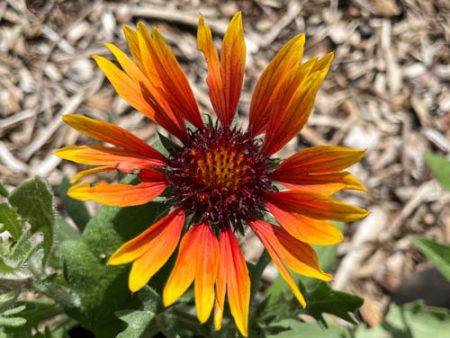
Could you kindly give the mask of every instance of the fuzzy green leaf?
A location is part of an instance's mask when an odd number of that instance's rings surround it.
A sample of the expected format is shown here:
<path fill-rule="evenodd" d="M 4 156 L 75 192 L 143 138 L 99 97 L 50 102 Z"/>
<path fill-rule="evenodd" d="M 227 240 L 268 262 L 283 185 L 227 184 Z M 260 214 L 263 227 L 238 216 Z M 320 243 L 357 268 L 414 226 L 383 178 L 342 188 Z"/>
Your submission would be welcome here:
<path fill-rule="evenodd" d="M 42 232 L 44 235 L 43 245 L 45 258 L 50 252 L 53 241 L 54 212 L 54 202 L 53 195 L 47 183 L 40 178 L 32 178 L 22 183 L 11 192 L 9 199 L 11 205 L 17 209 L 17 213 L 24 219 L 30 223 L 32 232 Z"/>
<path fill-rule="evenodd" d="M 80 231 L 82 232 L 89 221 L 91 217 L 87 208 L 84 202 L 77 200 L 73 199 L 67 195 L 67 192 L 70 187 L 69 179 L 66 177 L 64 177 L 60 185 L 60 193 L 62 205 L 67 212 L 69 216 L 74 222 L 77 226 Z"/>
<path fill-rule="evenodd" d="M 142 310 L 125 310 L 116 312 L 116 316 L 128 324 L 126 329 L 118 334 L 116 338 L 139 338 L 144 334 L 154 318 L 156 314 L 162 310 L 162 301 L 160 295 L 154 290 L 148 286 L 146 286 L 138 292 L 137 295 L 142 305 Z"/>
<path fill-rule="evenodd" d="M 97 337 L 112 337 L 118 334 L 123 328 L 123 323 L 114 315 L 116 311 L 128 308 L 127 304 L 136 300 L 128 289 L 128 274 L 130 265 L 118 266 L 106 266 L 106 260 L 121 244 L 137 235 L 150 226 L 161 212 L 159 203 L 151 203 L 141 206 L 124 208 L 110 207 L 102 207 L 86 226 L 80 241 L 66 241 L 62 243 L 62 252 L 64 260 L 65 276 L 69 285 L 80 298 L 80 304 L 68 309 L 69 314 L 80 321 L 82 325 L 94 331 Z"/>
<path fill-rule="evenodd" d="M 0 222 L 4 227 L 2 230 L 8 231 L 12 237 L 16 240 L 19 238 L 22 232 L 22 227 L 20 222 L 16 213 L 8 204 L 4 203 L 0 203 Z"/>

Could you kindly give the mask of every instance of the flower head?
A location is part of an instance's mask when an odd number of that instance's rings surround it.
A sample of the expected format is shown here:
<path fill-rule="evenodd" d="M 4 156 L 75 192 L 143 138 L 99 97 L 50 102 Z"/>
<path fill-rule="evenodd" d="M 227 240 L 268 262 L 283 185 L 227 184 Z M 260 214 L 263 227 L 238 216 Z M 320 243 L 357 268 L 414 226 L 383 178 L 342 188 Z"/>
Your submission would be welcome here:
<path fill-rule="evenodd" d="M 122 245 L 108 260 L 111 265 L 132 263 L 128 286 L 133 292 L 141 289 L 166 262 L 180 244 L 175 265 L 164 289 L 163 301 L 166 306 L 173 304 L 194 282 L 196 308 L 200 323 L 207 321 L 213 309 L 216 329 L 220 329 L 226 295 L 233 318 L 240 332 L 247 336 L 250 293 L 249 273 L 236 236 L 249 226 L 262 242 L 301 305 L 305 307 L 305 301 L 288 269 L 303 275 L 328 281 L 333 277 L 320 269 L 317 257 L 310 244 L 331 245 L 342 241 L 342 234 L 329 220 L 354 221 L 367 215 L 363 209 L 334 200 L 331 195 L 343 189 L 365 190 L 363 186 L 345 169 L 361 159 L 365 151 L 330 146 L 320 146 L 304 149 L 281 162 L 270 157 L 300 132 L 310 115 L 316 94 L 327 73 L 333 58 L 333 53 L 301 63 L 305 35 L 295 36 L 277 53 L 256 84 L 250 107 L 249 127 L 245 131 L 233 124 L 241 92 L 246 54 L 241 16 L 238 12 L 232 19 L 223 39 L 220 57 L 214 45 L 210 29 L 200 16 L 198 31 L 198 48 L 205 56 L 208 68 L 207 83 L 211 102 L 218 119 L 215 123 L 204 123 L 190 86 L 180 66 L 157 29 L 150 33 L 141 22 L 136 31 L 125 25 L 124 32 L 134 61 L 114 45 L 107 44 L 122 69 L 102 56 L 93 57 L 121 97 L 179 140 L 166 157 L 146 143 L 118 126 L 77 115 L 65 115 L 64 121 L 82 133 L 111 145 L 70 146 L 56 151 L 59 157 L 95 167 L 77 174 L 72 181 L 94 173 L 112 170 L 135 175 L 139 184 L 78 183 L 70 188 L 69 195 L 80 200 L 95 200 L 106 205 L 127 206 L 145 204 L 161 194 L 171 203 L 168 213 L 140 235 Z M 277 224 L 269 223 L 263 219 L 266 213 L 272 214 Z"/>

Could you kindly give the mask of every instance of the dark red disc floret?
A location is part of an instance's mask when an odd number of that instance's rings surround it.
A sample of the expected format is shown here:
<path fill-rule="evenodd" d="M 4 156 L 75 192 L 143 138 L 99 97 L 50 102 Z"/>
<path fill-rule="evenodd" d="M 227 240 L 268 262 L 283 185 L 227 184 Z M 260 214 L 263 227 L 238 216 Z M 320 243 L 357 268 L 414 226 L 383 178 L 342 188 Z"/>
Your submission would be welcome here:
<path fill-rule="evenodd" d="M 169 198 L 175 206 L 183 208 L 188 214 L 192 214 L 195 219 L 200 222 L 207 222 L 212 225 L 220 228 L 230 226 L 237 228 L 244 222 L 262 211 L 262 203 L 261 198 L 264 193 L 275 189 L 268 176 L 268 159 L 262 154 L 260 144 L 247 133 L 236 130 L 217 127 L 209 129 L 201 129 L 191 133 L 187 142 L 183 148 L 173 151 L 165 168 L 167 180 L 170 185 Z"/>

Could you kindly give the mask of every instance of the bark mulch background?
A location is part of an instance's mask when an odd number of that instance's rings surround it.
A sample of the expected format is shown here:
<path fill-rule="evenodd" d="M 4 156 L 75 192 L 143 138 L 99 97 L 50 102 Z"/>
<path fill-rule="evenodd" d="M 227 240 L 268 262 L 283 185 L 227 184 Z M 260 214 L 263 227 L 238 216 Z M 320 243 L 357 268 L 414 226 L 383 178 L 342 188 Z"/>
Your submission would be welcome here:
<path fill-rule="evenodd" d="M 334 287 L 361 294 L 366 300 L 360 315 L 370 326 L 381 322 L 386 305 L 393 299 L 399 303 L 422 296 L 435 305 L 434 291 L 440 301 L 448 293 L 448 286 L 429 270 L 430 266 L 412 246 L 410 235 L 419 234 L 450 243 L 450 195 L 442 191 L 432 178 L 423 158 L 426 151 L 450 156 L 450 2 L 446 0 L 429 0 L 280 1 L 272 0 L 220 1 L 178 0 L 128 1 L 48 0 L 0 0 L 0 182 L 12 187 L 26 178 L 37 175 L 47 178 L 55 190 L 64 175 L 73 176 L 77 167 L 54 156 L 52 151 L 63 146 L 88 142 L 85 138 L 62 124 L 61 115 L 74 112 L 104 120 L 111 120 L 150 142 L 154 141 L 157 128 L 118 97 L 90 57 L 94 54 L 109 55 L 102 42 L 109 41 L 125 47 L 121 26 L 125 23 L 133 25 L 140 20 L 159 27 L 184 68 L 203 111 L 211 112 L 205 82 L 206 70 L 204 62 L 196 48 L 196 29 L 198 13 L 204 14 L 219 42 L 230 17 L 239 9 L 243 12 L 248 52 L 245 83 L 239 112 L 245 124 L 252 90 L 258 77 L 276 51 L 292 36 L 305 31 L 307 35 L 305 59 L 335 50 L 334 64 L 317 98 L 313 115 L 303 133 L 278 155 L 284 157 L 303 147 L 323 144 L 340 145 L 367 149 L 367 157 L 351 170 L 368 188 L 368 193 L 347 193 L 340 195 L 343 199 L 368 208 L 371 213 L 366 219 L 346 226 L 346 240 L 339 248 L 339 263 L 336 268 Z M 250 236 L 246 249 L 249 259 L 256 259 L 261 249 Z M 274 278 L 274 268 L 268 268 L 264 276 L 268 282 Z M 424 284 L 437 283 L 438 287 L 423 289 Z"/>

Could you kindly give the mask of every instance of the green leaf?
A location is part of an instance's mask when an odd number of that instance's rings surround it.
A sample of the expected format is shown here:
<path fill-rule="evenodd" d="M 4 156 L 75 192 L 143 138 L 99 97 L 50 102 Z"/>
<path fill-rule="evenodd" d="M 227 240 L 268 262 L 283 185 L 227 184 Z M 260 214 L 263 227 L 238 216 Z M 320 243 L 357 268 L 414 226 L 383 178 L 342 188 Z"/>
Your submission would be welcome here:
<path fill-rule="evenodd" d="M 5 196 L 3 197 L 8 197 L 9 193 L 5 187 L 0 183 L 0 195 Z"/>
<path fill-rule="evenodd" d="M 77 228 L 76 228 L 68 223 L 66 221 L 62 216 L 58 215 L 56 215 L 55 220 L 55 226 L 54 230 L 55 238 L 55 245 L 56 247 L 58 243 L 61 243 L 67 240 L 77 240 L 81 238 L 81 235 Z"/>
<path fill-rule="evenodd" d="M 269 263 L 270 263 L 271 259 L 269 255 L 266 250 L 264 250 L 260 257 L 258 261 L 255 265 L 249 264 L 248 265 L 250 275 L 251 283 L 251 299 L 253 300 L 260 286 L 262 273 Z"/>
<path fill-rule="evenodd" d="M 420 302 L 406 304 L 401 307 L 395 304 L 391 304 L 387 315 L 383 322 L 380 326 L 373 328 L 367 328 L 360 325 L 355 333 L 355 338 L 408 338 L 415 337 L 413 338 L 447 337 L 450 330 L 450 314 L 447 309 L 427 307 Z"/>
<path fill-rule="evenodd" d="M 152 147 L 158 151 L 166 157 L 170 155 L 169 151 L 166 148 L 161 140 L 162 139 L 157 139 L 152 145 Z"/>
<path fill-rule="evenodd" d="M 19 313 L 23 311 L 26 307 L 25 305 L 21 305 L 14 307 L 7 310 L 3 312 L 2 316 L 12 316 Z"/>
<path fill-rule="evenodd" d="M 0 328 L 1 326 L 10 327 L 19 327 L 23 326 L 26 322 L 27 321 L 23 318 L 19 317 L 6 317 L 0 316 Z"/>
<path fill-rule="evenodd" d="M 106 260 L 120 245 L 144 231 L 148 226 L 152 225 L 161 212 L 159 203 L 150 203 L 146 205 L 126 208 L 108 207 L 102 207 L 86 226 L 82 236 L 82 240 L 74 241 L 70 240 L 62 243 L 62 253 L 64 260 L 64 270 L 66 279 L 70 287 L 80 297 L 80 305 L 68 308 L 68 312 L 71 316 L 80 321 L 82 325 L 94 331 L 97 337 L 112 337 L 118 334 L 123 328 L 123 322 L 113 315 L 121 309 L 129 308 L 128 304 L 135 300 L 128 288 L 128 274 L 130 265 L 116 266 L 106 266 Z"/>
<path fill-rule="evenodd" d="M 87 208 L 84 202 L 77 200 L 73 199 L 67 195 L 67 192 L 70 187 L 69 179 L 65 176 L 61 182 L 59 190 L 60 190 L 61 201 L 63 207 L 67 212 L 69 216 L 74 222 L 77 226 L 80 231 L 83 231 L 85 227 L 89 221 L 91 217 Z"/>
<path fill-rule="evenodd" d="M 27 320 L 26 326 L 31 328 L 35 328 L 42 322 L 48 320 L 57 315 L 62 313 L 62 308 L 52 300 L 24 300 L 17 302 L 17 305 L 23 307 L 23 309 L 19 315 Z"/>
<path fill-rule="evenodd" d="M 8 231 L 15 240 L 17 240 L 20 236 L 22 232 L 22 229 L 21 224 L 15 212 L 8 204 L 4 203 L 0 203 L 0 224 L 4 224 L 4 230 Z"/>
<path fill-rule="evenodd" d="M 174 152 L 181 149 L 179 145 L 178 145 L 170 139 L 162 134 L 158 132 L 158 135 L 162 145 L 169 153 Z M 167 156 L 169 155 L 164 154 Z"/>
<path fill-rule="evenodd" d="M 271 325 L 272 329 L 276 328 L 282 332 L 267 335 L 267 338 L 319 338 L 342 338 L 342 334 L 336 330 L 326 330 L 322 328 L 318 325 L 314 323 L 305 323 L 298 320 L 290 319 L 286 319 Z"/>
<path fill-rule="evenodd" d="M 450 246 L 438 243 L 432 240 L 428 239 L 424 237 L 417 236 L 413 236 L 412 241 L 420 251 L 432 262 L 436 269 L 440 271 L 447 280 L 450 281 Z"/>
<path fill-rule="evenodd" d="M 32 232 L 34 233 L 40 231 L 44 234 L 43 246 L 44 250 L 44 256 L 48 257 L 53 242 L 54 208 L 54 202 L 53 195 L 47 183 L 39 178 L 33 178 L 24 182 L 14 189 L 9 196 L 9 200 L 12 206 L 16 208 L 19 215 L 30 223 Z"/>
<path fill-rule="evenodd" d="M 118 334 L 116 338 L 137 338 L 142 336 L 145 332 L 158 312 L 162 311 L 162 301 L 160 295 L 154 290 L 148 286 L 146 286 L 138 292 L 137 295 L 142 305 L 142 310 L 125 310 L 116 312 L 116 316 L 128 324 L 126 329 Z"/>
<path fill-rule="evenodd" d="M 333 290 L 326 282 L 321 282 L 313 292 L 309 295 L 307 303 L 306 313 L 323 322 L 323 314 L 326 313 L 332 314 L 349 322 L 356 325 L 357 323 L 351 314 L 361 307 L 364 301 L 358 296 L 339 291 Z"/>
<path fill-rule="evenodd" d="M 440 184 L 445 190 L 450 191 L 450 161 L 440 156 L 435 155 L 430 153 L 425 153 L 425 159 L 427 163 L 431 169 L 433 175 Z"/>

